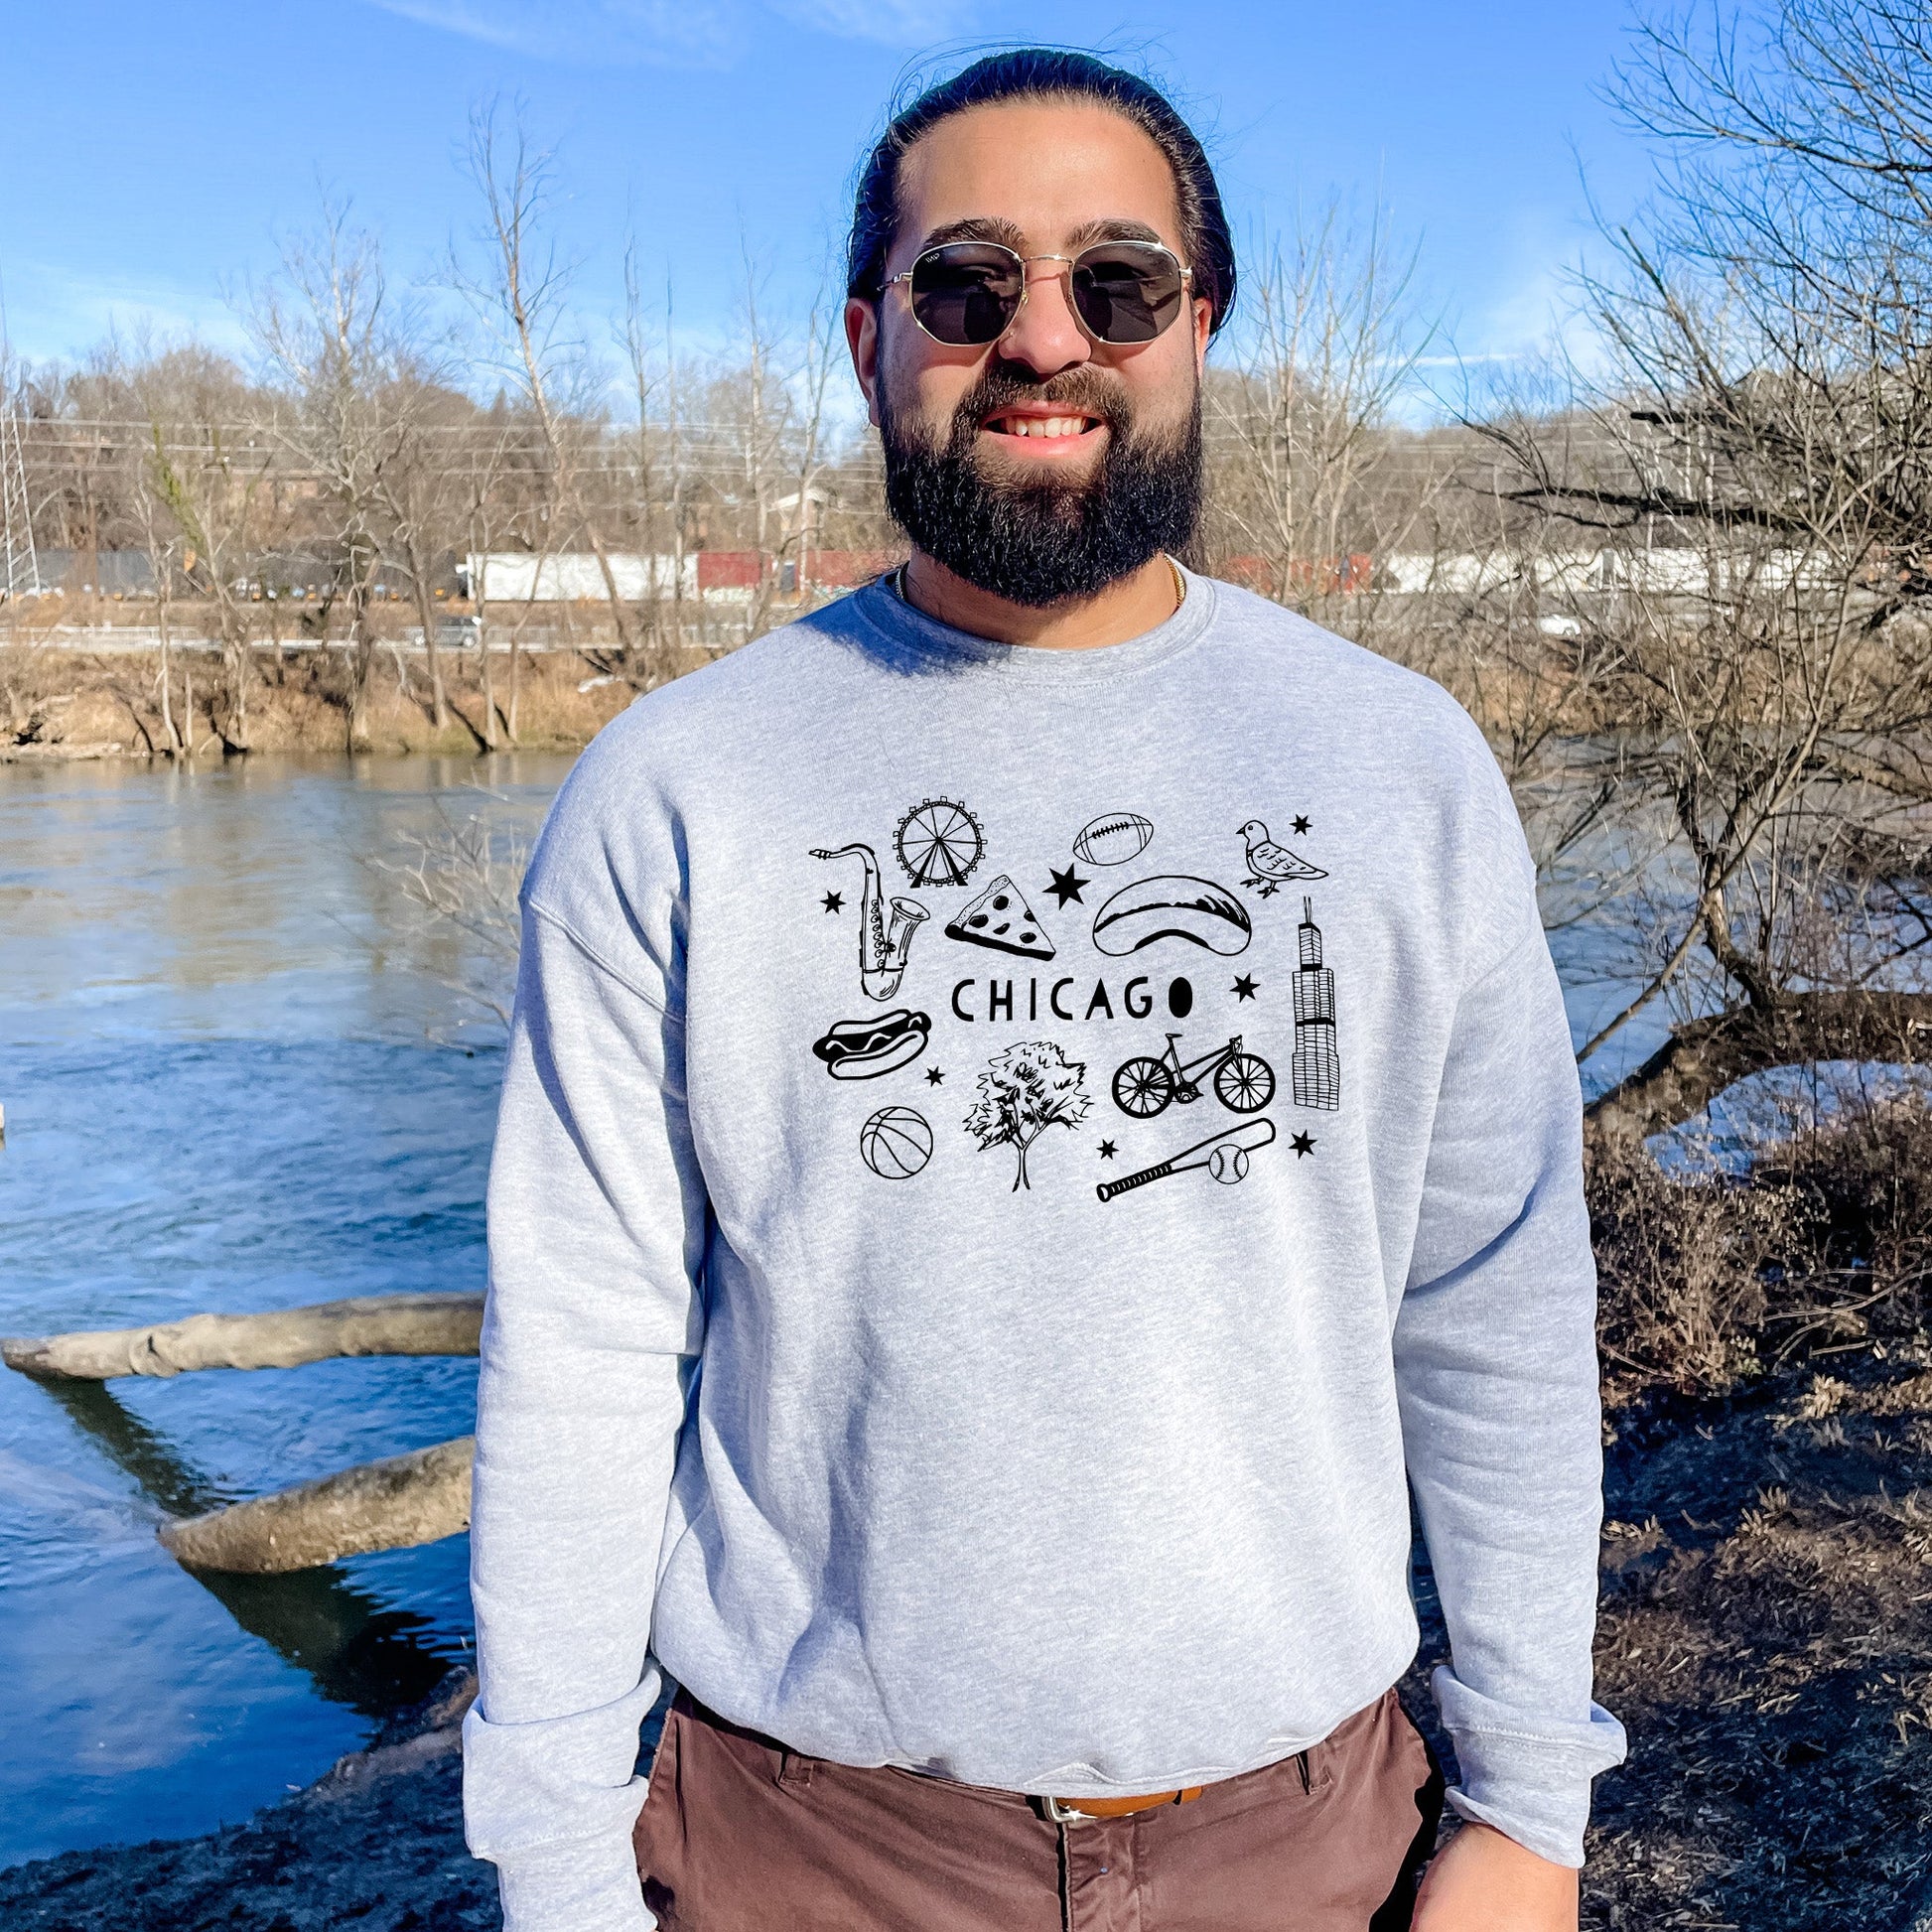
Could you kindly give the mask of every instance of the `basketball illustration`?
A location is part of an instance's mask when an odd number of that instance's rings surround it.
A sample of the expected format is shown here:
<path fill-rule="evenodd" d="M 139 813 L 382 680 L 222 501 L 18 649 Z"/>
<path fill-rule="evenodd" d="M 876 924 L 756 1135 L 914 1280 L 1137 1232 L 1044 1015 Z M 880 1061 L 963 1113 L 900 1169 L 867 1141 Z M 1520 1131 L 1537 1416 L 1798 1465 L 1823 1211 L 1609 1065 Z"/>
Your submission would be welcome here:
<path fill-rule="evenodd" d="M 902 1105 L 893 1105 L 878 1110 L 865 1122 L 860 1135 L 862 1157 L 871 1171 L 886 1179 L 903 1179 L 918 1173 L 929 1161 L 934 1143 L 929 1123 L 916 1110 Z"/>
<path fill-rule="evenodd" d="M 1209 1157 L 1208 1172 L 1215 1180 L 1229 1185 L 1243 1178 L 1248 1171 L 1249 1163 L 1246 1151 L 1238 1146 L 1226 1145 L 1215 1149 Z"/>

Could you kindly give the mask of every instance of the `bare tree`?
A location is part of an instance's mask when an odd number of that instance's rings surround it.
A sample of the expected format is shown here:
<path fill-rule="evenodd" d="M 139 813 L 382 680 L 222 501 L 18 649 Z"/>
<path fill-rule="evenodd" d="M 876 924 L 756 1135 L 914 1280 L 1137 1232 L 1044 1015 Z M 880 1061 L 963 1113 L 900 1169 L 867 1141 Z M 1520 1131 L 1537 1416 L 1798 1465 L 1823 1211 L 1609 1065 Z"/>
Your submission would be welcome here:
<path fill-rule="evenodd" d="M 180 570 L 208 603 L 221 646 L 223 677 L 219 697 L 208 704 L 208 717 L 226 755 L 249 750 L 248 700 L 252 674 L 252 632 L 247 594 L 250 565 L 263 533 L 265 483 L 271 455 L 266 441 L 249 435 L 242 423 L 248 399 L 237 369 L 207 351 L 191 346 L 148 361 L 129 384 L 144 419 L 146 449 L 135 491 L 137 502 L 153 501 L 178 532 Z M 192 698 L 182 724 L 183 743 L 192 756 L 195 736 Z"/>
<path fill-rule="evenodd" d="M 1921 10 L 1863 0 L 1779 0 L 1760 31 L 1722 15 L 1652 19 L 1619 84 L 1625 112 L 1668 146 L 1658 195 L 1642 221 L 1609 232 L 1618 267 L 1584 286 L 1614 374 L 1596 389 L 1593 446 L 1586 461 L 1543 429 L 1496 429 L 1516 474 L 1506 495 L 1600 549 L 1599 594 L 1587 646 L 1616 665 L 1605 691 L 1628 728 L 1621 753 L 1626 824 L 1654 840 L 1629 909 L 1649 956 L 1643 984 L 1585 1049 L 1602 1044 L 1655 999 L 1669 1000 L 1675 1025 L 1666 1044 L 1598 1105 L 1597 1120 L 1644 1129 L 1693 1111 L 1739 1075 L 1784 1062 L 1829 1058 L 1926 1059 L 1932 1040 L 1932 1004 L 1916 965 L 1928 945 L 1928 728 L 1932 726 L 1932 28 Z"/>
<path fill-rule="evenodd" d="M 561 515 L 582 532 L 598 563 L 617 639 L 616 652 L 582 646 L 582 653 L 597 670 L 645 689 L 650 680 L 634 617 L 627 608 L 599 520 L 587 510 L 582 483 L 585 441 L 596 439 L 602 426 L 584 395 L 584 359 L 567 310 L 572 267 L 545 232 L 554 191 L 554 159 L 548 152 L 533 149 L 519 120 L 506 135 L 498 126 L 498 106 L 494 102 L 472 113 L 468 167 L 483 206 L 486 265 L 475 273 L 454 264 L 451 279 L 484 329 L 492 359 L 514 387 L 536 423 L 547 462 L 551 517 Z"/>
<path fill-rule="evenodd" d="M 1392 434 L 1392 417 L 1436 332 L 1417 305 L 1414 250 L 1399 250 L 1378 211 L 1358 230 L 1332 203 L 1312 222 L 1270 242 L 1248 279 L 1250 318 L 1231 366 L 1213 373 L 1204 396 L 1207 430 L 1215 448 L 1212 540 L 1244 575 L 1279 600 L 1360 633 L 1373 612 L 1367 560 L 1406 548 L 1446 479 L 1427 446 Z"/>
<path fill-rule="evenodd" d="M 346 742 L 351 752 L 366 741 L 369 684 L 378 637 L 371 604 L 383 550 L 381 471 L 391 446 L 375 400 L 389 357 L 386 278 L 375 238 L 351 226 L 346 206 L 327 202 L 318 231 L 285 244 L 280 278 L 255 293 L 247 316 L 252 336 L 281 392 L 263 427 L 301 465 L 323 482 L 337 510 L 341 590 L 347 602 L 350 621 L 349 686 L 346 705 Z"/>

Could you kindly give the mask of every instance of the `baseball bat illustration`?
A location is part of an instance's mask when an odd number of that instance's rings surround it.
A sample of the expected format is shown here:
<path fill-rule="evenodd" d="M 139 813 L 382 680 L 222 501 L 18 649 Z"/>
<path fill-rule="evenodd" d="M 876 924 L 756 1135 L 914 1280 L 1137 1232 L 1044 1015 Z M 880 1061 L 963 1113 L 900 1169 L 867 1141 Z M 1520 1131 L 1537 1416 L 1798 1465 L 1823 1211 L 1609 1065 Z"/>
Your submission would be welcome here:
<path fill-rule="evenodd" d="M 1205 1167 L 1216 1149 L 1226 1147 L 1244 1150 L 1256 1150 L 1270 1144 L 1277 1136 L 1272 1120 L 1263 1119 L 1242 1124 L 1198 1142 L 1156 1165 L 1098 1186 L 1098 1196 L 1103 1202 L 1127 1190 L 1183 1171 Z"/>

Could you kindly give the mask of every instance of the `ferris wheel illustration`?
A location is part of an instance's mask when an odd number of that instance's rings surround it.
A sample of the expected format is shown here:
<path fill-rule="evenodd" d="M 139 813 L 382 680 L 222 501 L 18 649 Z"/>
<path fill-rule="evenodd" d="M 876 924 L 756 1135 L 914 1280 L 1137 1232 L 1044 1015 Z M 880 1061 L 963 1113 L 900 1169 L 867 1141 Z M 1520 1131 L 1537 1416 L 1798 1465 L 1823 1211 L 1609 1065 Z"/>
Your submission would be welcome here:
<path fill-rule="evenodd" d="M 895 832 L 895 852 L 912 885 L 920 887 L 964 885 L 985 851 L 982 829 L 975 815 L 959 801 L 929 797 L 905 812 Z"/>

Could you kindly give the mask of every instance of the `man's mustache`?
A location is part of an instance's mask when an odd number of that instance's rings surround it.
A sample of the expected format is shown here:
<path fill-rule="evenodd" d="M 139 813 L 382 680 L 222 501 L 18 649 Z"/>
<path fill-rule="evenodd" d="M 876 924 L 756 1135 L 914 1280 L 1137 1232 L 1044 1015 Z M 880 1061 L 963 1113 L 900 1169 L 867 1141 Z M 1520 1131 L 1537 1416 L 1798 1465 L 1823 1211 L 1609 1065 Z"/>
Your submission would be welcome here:
<path fill-rule="evenodd" d="M 1019 364 L 992 362 L 955 408 L 951 441 L 956 453 L 969 449 L 988 416 L 1016 404 L 1044 405 L 1094 417 L 1117 437 L 1132 427 L 1133 415 L 1117 380 L 1089 367 L 1069 370 L 1041 381 Z"/>

